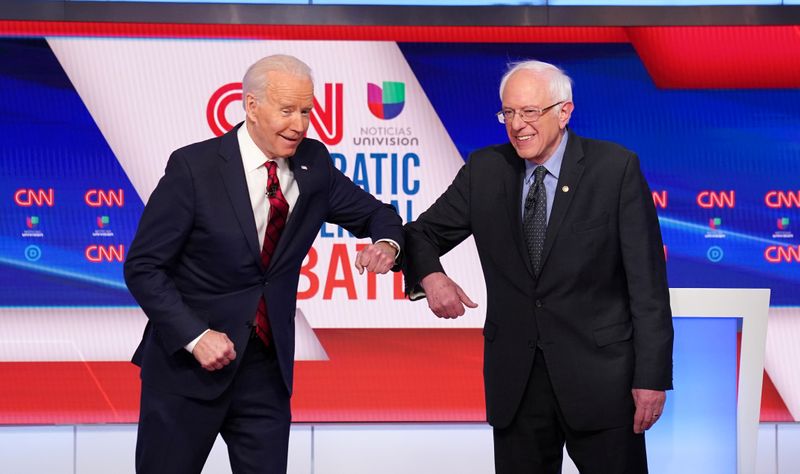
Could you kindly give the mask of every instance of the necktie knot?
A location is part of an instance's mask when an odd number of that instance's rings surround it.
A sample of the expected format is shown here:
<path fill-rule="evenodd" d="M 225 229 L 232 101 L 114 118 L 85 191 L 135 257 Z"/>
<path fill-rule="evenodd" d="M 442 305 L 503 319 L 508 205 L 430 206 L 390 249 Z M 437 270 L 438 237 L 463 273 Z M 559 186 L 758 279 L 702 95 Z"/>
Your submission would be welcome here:
<path fill-rule="evenodd" d="M 277 163 L 273 161 L 267 161 L 264 166 L 266 167 L 268 173 L 267 184 L 267 195 L 269 199 L 274 198 L 280 186 L 276 171 L 277 167 Z"/>
<path fill-rule="evenodd" d="M 535 179 L 534 183 L 537 184 L 541 185 L 547 173 L 547 169 L 543 166 L 539 165 L 534 171 L 534 179 Z"/>
<path fill-rule="evenodd" d="M 277 163 L 274 161 L 267 160 L 264 164 L 267 170 L 269 179 L 272 179 L 277 177 L 276 168 L 277 170 Z"/>

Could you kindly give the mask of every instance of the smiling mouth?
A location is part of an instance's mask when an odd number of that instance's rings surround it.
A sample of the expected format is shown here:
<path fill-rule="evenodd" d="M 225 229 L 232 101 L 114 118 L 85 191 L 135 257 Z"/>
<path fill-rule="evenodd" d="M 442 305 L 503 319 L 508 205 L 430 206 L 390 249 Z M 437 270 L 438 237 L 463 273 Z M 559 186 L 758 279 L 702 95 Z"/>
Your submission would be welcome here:
<path fill-rule="evenodd" d="M 298 145 L 303 137 L 292 138 L 281 135 L 281 137 L 292 145 Z"/>
<path fill-rule="evenodd" d="M 523 135 L 521 136 L 517 136 L 516 139 L 517 141 L 524 142 L 533 139 L 534 135 Z"/>

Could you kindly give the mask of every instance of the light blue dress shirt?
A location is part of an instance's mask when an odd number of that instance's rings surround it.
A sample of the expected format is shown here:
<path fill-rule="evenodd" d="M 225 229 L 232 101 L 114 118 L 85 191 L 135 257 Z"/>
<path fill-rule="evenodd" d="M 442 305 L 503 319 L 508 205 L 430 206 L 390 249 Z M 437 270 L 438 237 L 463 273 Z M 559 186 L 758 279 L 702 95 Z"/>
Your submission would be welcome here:
<path fill-rule="evenodd" d="M 568 138 L 568 133 L 566 130 L 560 144 L 553 154 L 543 165 L 547 170 L 544 180 L 547 201 L 546 212 L 548 224 L 557 188 L 559 175 Z M 535 180 L 534 175 L 535 169 L 540 166 L 529 160 L 525 160 L 525 164 L 526 168 L 521 199 L 522 219 L 524 222 L 525 206 L 525 201 L 528 193 Z"/>

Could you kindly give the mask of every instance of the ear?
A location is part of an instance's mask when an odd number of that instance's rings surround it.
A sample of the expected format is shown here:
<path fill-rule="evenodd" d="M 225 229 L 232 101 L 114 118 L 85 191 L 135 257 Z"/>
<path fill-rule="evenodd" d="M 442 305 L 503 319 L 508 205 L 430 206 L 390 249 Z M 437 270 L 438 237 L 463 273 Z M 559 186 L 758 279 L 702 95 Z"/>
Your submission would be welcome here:
<path fill-rule="evenodd" d="M 559 113 L 559 125 L 561 129 L 564 129 L 567 125 L 571 117 L 572 112 L 574 109 L 574 102 L 568 101 L 561 105 Z"/>
<path fill-rule="evenodd" d="M 252 121 L 256 121 L 256 110 L 258 105 L 258 101 L 254 94 L 249 93 L 244 97 L 245 103 L 245 112 L 248 120 Z"/>

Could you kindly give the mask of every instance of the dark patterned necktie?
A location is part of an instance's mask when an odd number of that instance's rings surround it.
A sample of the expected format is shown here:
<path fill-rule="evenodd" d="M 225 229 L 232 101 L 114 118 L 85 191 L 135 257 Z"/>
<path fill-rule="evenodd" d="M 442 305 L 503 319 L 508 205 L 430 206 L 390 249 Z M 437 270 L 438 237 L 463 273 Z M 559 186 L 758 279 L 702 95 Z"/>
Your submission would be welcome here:
<path fill-rule="evenodd" d="M 535 179 L 526 197 L 524 219 L 523 226 L 530 259 L 536 277 L 538 278 L 542 262 L 541 262 L 546 231 L 547 224 L 546 215 L 546 191 L 544 183 L 544 178 L 547 173 L 545 166 L 538 166 L 534 172 Z"/>
<path fill-rule="evenodd" d="M 261 258 L 264 269 L 268 268 L 269 264 L 287 220 L 289 205 L 282 192 L 276 171 L 277 165 L 274 161 L 267 161 L 265 165 L 268 172 L 267 188 L 266 192 L 270 205 L 267 227 L 261 253 Z M 270 330 L 266 304 L 263 295 L 259 302 L 256 318 L 256 334 L 267 347 L 270 343 Z"/>

